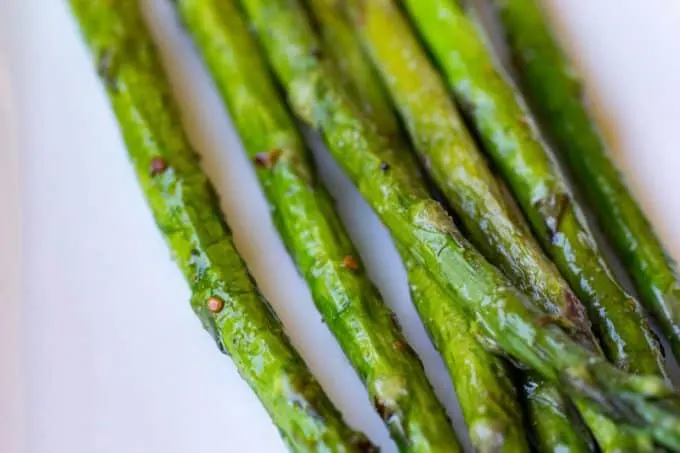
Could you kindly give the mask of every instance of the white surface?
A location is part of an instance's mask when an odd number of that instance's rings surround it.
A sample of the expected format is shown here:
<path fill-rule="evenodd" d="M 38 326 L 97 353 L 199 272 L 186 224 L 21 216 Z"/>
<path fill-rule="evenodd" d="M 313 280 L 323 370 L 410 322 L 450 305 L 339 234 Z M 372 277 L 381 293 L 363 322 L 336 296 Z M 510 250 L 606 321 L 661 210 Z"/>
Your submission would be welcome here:
<path fill-rule="evenodd" d="M 153 224 L 130 170 L 114 121 L 63 0 L 0 0 L 0 360 L 0 451 L 8 453 L 179 453 L 217 451 L 283 452 L 275 429 L 230 362 L 218 353 L 189 310 L 187 290 Z M 680 258 L 680 198 L 676 196 L 680 159 L 677 134 L 680 122 L 680 29 L 675 0 L 630 0 L 568 1 L 550 0 L 562 36 L 578 60 L 620 164 L 672 254 Z M 189 131 L 223 197 L 225 213 L 236 233 L 237 245 L 310 366 L 351 423 L 363 429 L 388 452 L 395 451 L 357 379 L 313 307 L 308 294 L 270 225 L 266 206 L 213 89 L 189 43 L 179 31 L 167 0 L 149 0 L 147 5 L 178 91 Z M 454 398 L 445 373 L 409 303 L 403 272 L 388 238 L 374 216 L 330 162 L 322 158 L 324 174 L 368 266 L 389 304 L 393 306 L 452 414 L 456 413 Z M 19 204 L 22 218 L 21 241 L 19 237 Z"/>

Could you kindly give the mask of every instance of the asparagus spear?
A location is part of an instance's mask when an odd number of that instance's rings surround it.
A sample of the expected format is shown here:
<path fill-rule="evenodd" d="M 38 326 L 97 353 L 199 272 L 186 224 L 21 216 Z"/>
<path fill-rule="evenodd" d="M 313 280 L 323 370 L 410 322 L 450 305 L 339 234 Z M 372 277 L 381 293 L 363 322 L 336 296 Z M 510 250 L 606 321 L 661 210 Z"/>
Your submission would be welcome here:
<path fill-rule="evenodd" d="M 287 339 L 278 320 L 256 288 L 232 242 L 231 234 L 220 213 L 215 192 L 199 166 L 197 158 L 180 127 L 180 119 L 150 36 L 144 24 L 136 1 L 117 2 L 115 8 L 109 0 L 71 0 L 70 4 L 84 35 L 119 122 L 131 159 L 156 221 L 192 291 L 191 306 L 223 351 L 231 356 L 240 373 L 263 403 L 290 449 L 299 452 L 335 451 L 340 452 L 367 452 L 375 449 L 366 438 L 348 427 Z"/>
<path fill-rule="evenodd" d="M 354 98 L 364 114 L 376 123 L 381 134 L 390 141 L 390 145 L 396 151 L 401 150 L 408 146 L 408 141 L 394 112 L 387 93 L 374 68 L 368 60 L 351 26 L 342 3 L 335 0 L 305 0 L 304 4 L 310 12 L 310 16 L 323 43 L 324 49 L 339 71 L 339 79 L 345 90 L 354 94 Z M 410 164 L 404 166 L 415 180 L 420 180 L 421 176 L 417 162 L 410 152 L 404 152 L 399 155 Z"/>
<path fill-rule="evenodd" d="M 607 356 L 621 368 L 636 373 L 664 375 L 663 361 L 657 340 L 647 324 L 639 303 L 622 289 L 607 266 L 562 179 L 552 162 L 530 119 L 528 110 L 512 86 L 500 72 L 479 31 L 456 0 L 405 0 L 405 4 L 443 70 L 458 103 L 469 117 L 490 156 L 509 184 L 543 246 L 550 255 L 587 307 L 596 332 L 602 341 Z"/>
<path fill-rule="evenodd" d="M 511 0 L 502 2 L 496 1 L 513 58 L 517 65 L 520 78 L 526 93 L 547 131 L 554 140 L 555 149 L 562 155 L 591 203 L 592 210 L 630 275 L 642 301 L 655 317 L 669 340 L 675 356 L 680 359 L 680 284 L 675 265 L 666 253 L 648 221 L 609 157 L 607 147 L 581 96 L 581 86 L 567 58 L 553 36 L 548 23 L 536 0 Z"/>
<path fill-rule="evenodd" d="M 594 352 L 572 340 L 560 326 L 541 322 L 544 318 L 529 307 L 528 299 L 515 288 L 500 271 L 491 265 L 464 239 L 442 207 L 428 195 L 424 187 L 413 183 L 390 157 L 389 148 L 377 133 L 375 124 L 363 116 L 342 85 L 333 67 L 320 56 L 321 45 L 298 0 L 241 0 L 257 34 L 298 118 L 322 134 L 329 150 L 377 213 L 397 241 L 427 270 L 449 297 L 446 302 L 458 301 L 471 319 L 475 329 L 507 354 L 551 380 L 560 382 L 571 396 L 583 398 L 603 412 L 623 423 L 653 432 L 656 439 L 672 448 L 680 449 L 680 411 L 671 404 L 678 396 L 657 376 L 634 376 L 618 370 Z"/>
<path fill-rule="evenodd" d="M 458 451 L 458 444 L 452 426 L 443 408 L 438 402 L 415 353 L 409 346 L 394 321 L 391 313 L 364 272 L 357 253 L 333 208 L 329 195 L 318 183 L 306 149 L 296 128 L 277 92 L 259 51 L 237 9 L 232 3 L 215 0 L 178 0 L 178 8 L 185 24 L 197 43 L 210 69 L 256 169 L 261 184 L 269 201 L 277 227 L 296 263 L 298 269 L 308 282 L 317 307 L 365 384 L 375 408 L 388 426 L 401 451 L 415 452 L 436 451 Z"/>
<path fill-rule="evenodd" d="M 477 452 L 514 451 L 529 451 L 515 388 L 504 361 L 484 350 L 470 330 L 470 323 L 458 304 L 442 303 L 448 297 L 425 271 L 402 247 L 398 248 L 406 267 L 413 302 L 425 324 L 430 336 L 448 368 L 470 435 L 472 446 Z M 345 13 L 336 0 L 307 0 L 306 5 L 311 10 L 325 46 L 339 70 L 340 79 L 347 90 L 356 93 L 356 99 L 364 114 L 375 122 L 379 131 L 392 145 L 393 159 L 416 184 L 422 183 L 418 166 L 413 154 L 408 149 L 406 140 L 382 83 L 363 50 Z M 443 319 L 447 322 L 437 322 Z"/>
<path fill-rule="evenodd" d="M 580 424 L 566 430 L 563 428 L 579 417 L 575 410 L 556 388 L 543 382 L 534 380 L 525 383 L 522 388 L 524 397 L 529 400 L 527 407 L 529 412 L 528 416 L 532 429 L 531 436 L 538 452 L 573 452 L 594 451 L 594 446 L 590 437 L 590 433 Z"/>
<path fill-rule="evenodd" d="M 409 285 L 413 301 L 435 346 L 441 355 L 449 371 L 468 430 L 474 450 L 481 453 L 501 452 L 530 452 L 526 439 L 521 409 L 518 404 L 516 391 L 506 365 L 502 359 L 486 351 L 471 332 L 471 325 L 466 314 L 457 303 L 448 303 L 449 298 L 423 267 L 412 258 L 401 246 L 399 250 L 407 270 Z"/>
<path fill-rule="evenodd" d="M 536 305 L 545 311 L 563 315 L 567 322 L 576 326 L 575 337 L 597 350 L 580 304 L 554 266 L 543 254 L 512 205 L 507 204 L 504 187 L 497 184 L 495 176 L 486 166 L 484 159 L 476 149 L 442 83 L 413 36 L 401 14 L 391 2 L 376 0 L 351 1 L 357 26 L 384 79 L 418 150 L 445 194 L 456 210 L 478 246 L 494 264 L 498 265 L 522 288 L 532 295 Z M 562 439 L 581 440 L 578 424 L 548 415 L 533 419 L 542 435 L 537 437 L 545 451 L 556 447 L 546 442 Z M 608 443 L 619 430 L 609 421 L 594 416 L 591 409 L 581 403 L 585 417 L 602 444 Z M 528 400 L 536 406 L 528 412 L 533 415 L 545 405 L 533 399 L 536 393 L 531 393 Z M 586 449 L 584 442 L 578 442 L 570 446 L 576 451 Z M 632 440 L 622 438 L 615 441 L 621 445 L 630 445 Z M 564 406 L 566 402 L 553 399 L 554 406 Z M 558 395 L 554 392 L 543 392 L 544 396 Z M 559 436 L 560 432 L 569 432 L 570 436 Z M 540 382 L 528 385 L 543 387 Z M 545 435 L 552 430 L 556 435 Z M 570 414 L 564 407 L 563 414 Z"/>

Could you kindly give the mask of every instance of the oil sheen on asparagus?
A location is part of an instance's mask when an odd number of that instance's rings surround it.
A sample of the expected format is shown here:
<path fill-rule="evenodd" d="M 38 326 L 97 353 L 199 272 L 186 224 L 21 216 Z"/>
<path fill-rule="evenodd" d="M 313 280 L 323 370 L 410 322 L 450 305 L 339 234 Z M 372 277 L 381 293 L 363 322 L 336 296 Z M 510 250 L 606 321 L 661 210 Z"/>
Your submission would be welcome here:
<path fill-rule="evenodd" d="M 515 284 L 561 322 L 575 330 L 585 344 L 595 343 L 583 308 L 555 266 L 543 253 L 540 247 L 524 227 L 515 220 L 516 215 L 509 206 L 495 176 L 478 150 L 454 104 L 447 96 L 447 90 L 393 0 L 346 0 L 352 7 L 354 21 L 372 58 L 382 77 L 408 131 L 417 153 L 455 211 L 472 241 L 484 254 L 514 280 Z"/>
<path fill-rule="evenodd" d="M 656 319 L 670 343 L 675 356 L 680 360 L 680 282 L 674 263 L 666 253 L 656 234 L 610 158 L 607 147 L 582 98 L 582 87 L 573 68 L 554 37 L 537 0 L 504 0 L 495 1 L 524 92 L 539 115 L 540 123 L 553 140 L 556 149 L 564 158 L 577 182 L 584 190 L 593 212 L 631 277 L 640 298 Z"/>
<path fill-rule="evenodd" d="M 196 41 L 229 109 L 270 204 L 277 228 L 312 292 L 313 297 L 326 322 L 367 387 L 372 403 L 389 428 L 401 451 L 408 452 L 458 451 L 457 442 L 451 423 L 428 382 L 421 363 L 400 332 L 389 309 L 384 303 L 363 270 L 358 255 L 332 206 L 332 200 L 317 180 L 308 153 L 292 119 L 281 101 L 257 47 L 235 5 L 229 2 L 214 0 L 178 0 L 178 7 L 184 23 Z"/>
<path fill-rule="evenodd" d="M 497 269 L 489 263 L 465 240 L 441 206 L 428 195 L 424 187 L 413 184 L 389 155 L 387 143 L 378 135 L 375 124 L 365 117 L 344 88 L 334 68 L 322 57 L 321 44 L 302 6 L 295 0 L 240 0 L 242 4 L 298 119 L 321 133 L 329 150 L 376 212 L 395 238 L 430 274 L 448 295 L 447 303 L 457 301 L 473 321 L 473 329 L 495 342 L 498 349 L 555 382 L 559 382 L 568 394 L 585 400 L 621 423 L 651 432 L 658 441 L 672 448 L 680 449 L 680 411 L 670 403 L 678 396 L 657 376 L 635 376 L 619 370 L 595 353 L 573 341 L 560 325 L 544 323 L 544 315 L 531 308 L 528 299 Z"/>
<path fill-rule="evenodd" d="M 448 368 L 468 429 L 473 448 L 479 452 L 523 452 L 528 450 L 524 425 L 514 386 L 504 361 L 484 349 L 470 331 L 470 323 L 459 305 L 444 302 L 448 297 L 427 272 L 402 247 L 398 247 L 406 267 L 413 302 L 425 324 L 430 336 Z M 363 113 L 374 121 L 380 132 L 390 142 L 394 160 L 416 184 L 420 183 L 420 172 L 414 155 L 410 152 L 396 115 L 378 75 L 365 54 L 341 4 L 334 0 L 308 0 L 306 4 L 314 19 L 327 51 L 338 68 L 344 87 L 355 94 Z M 554 398 L 550 403 L 557 405 Z"/>
<path fill-rule="evenodd" d="M 622 369 L 635 373 L 664 375 L 663 361 L 657 340 L 647 324 L 639 303 L 622 289 L 605 262 L 577 207 L 530 119 L 530 113 L 513 87 L 500 71 L 479 30 L 456 0 L 405 0 L 406 7 L 443 71 L 459 105 L 470 119 L 488 154 L 509 185 L 542 244 L 588 309 L 588 313 L 608 357 Z"/>
<path fill-rule="evenodd" d="M 514 224 L 509 230 L 493 211 L 488 210 L 489 198 L 495 199 L 502 205 L 498 190 L 479 191 L 482 180 L 489 189 L 493 180 L 480 156 L 474 161 L 463 154 L 477 153 L 471 139 L 465 136 L 464 127 L 448 129 L 449 142 L 440 139 L 441 132 L 447 130 L 440 118 L 449 118 L 451 123 L 462 124 L 461 120 L 456 118 L 455 108 L 447 98 L 445 88 L 429 64 L 425 55 L 413 38 L 409 39 L 408 27 L 404 27 L 388 39 L 383 38 L 389 30 L 395 30 L 395 18 L 399 13 L 391 1 L 366 0 L 363 4 L 361 29 L 391 83 L 397 104 L 402 106 L 402 111 L 406 122 L 413 124 L 414 133 L 420 140 L 433 173 L 454 205 L 456 195 L 464 200 L 458 204 L 461 216 L 469 215 L 471 224 L 482 212 L 494 220 L 487 222 L 507 244 L 522 243 L 540 253 L 539 248 L 528 234 L 509 236 L 508 231 L 518 230 Z M 610 358 L 626 368 L 631 364 L 638 365 L 637 372 L 661 372 L 661 358 L 655 342 L 639 311 L 633 311 L 634 316 L 621 316 L 605 300 L 604 305 L 614 312 L 612 321 L 596 306 L 592 306 L 592 297 L 588 300 L 591 314 L 595 311 L 596 326 L 609 328 L 604 338 L 604 346 L 616 346 L 607 348 Z M 609 422 L 595 419 L 586 411 L 584 415 L 601 447 L 607 451 L 650 451 L 653 447 L 650 439 L 621 432 Z M 493 80 L 493 59 L 487 54 L 486 73 L 480 71 L 472 73 L 471 80 L 465 79 L 460 84 L 477 95 L 470 97 L 470 104 L 487 114 L 477 113 L 483 119 L 509 119 L 501 114 L 507 103 L 515 101 L 514 97 L 498 100 L 496 104 L 490 102 L 497 93 L 478 93 L 474 91 L 479 83 L 484 88 L 488 83 L 483 79 L 486 75 Z M 446 1 L 434 2 L 428 0 L 421 2 L 407 2 L 409 9 L 430 12 L 433 17 L 426 16 L 430 21 L 445 20 L 454 16 L 455 12 L 463 13 L 455 3 Z M 515 282 L 521 286 L 521 280 L 528 270 L 533 271 L 536 279 L 548 282 L 560 282 L 564 288 L 568 286 L 553 266 L 542 266 L 513 273 L 513 266 L 504 266 L 493 253 L 487 257 L 515 277 Z M 474 38 L 476 31 L 470 22 L 469 27 L 456 36 L 456 49 L 468 50 L 473 47 L 464 40 Z M 519 260 L 526 252 L 507 246 L 501 248 L 484 242 L 479 245 L 484 250 L 490 249 L 498 255 L 520 253 Z M 620 296 L 628 297 L 613 279 L 602 280 L 595 288 L 617 290 Z M 569 294 L 574 302 L 553 297 L 554 303 L 568 311 L 571 305 L 577 304 L 575 297 Z M 627 349 L 642 355 L 621 355 L 620 345 L 631 345 Z M 461 61 L 474 65 L 480 62 L 480 58 L 473 56 L 466 59 L 461 56 Z M 493 134 L 503 134 L 507 129 L 499 130 L 504 124 L 497 120 Z M 506 208 L 504 222 L 512 223 L 511 209 Z M 592 261 L 586 260 L 586 264 L 604 264 L 596 255 Z M 485 240 L 489 237 L 482 229 L 476 236 Z M 478 134 L 484 142 L 486 130 L 479 130 Z M 473 125 L 478 124 L 478 117 L 470 115 Z M 483 106 L 472 105 L 473 101 L 486 102 Z M 417 88 L 420 98 L 414 100 L 413 94 Z M 477 206 L 469 202 L 470 198 L 478 202 Z M 455 139 L 451 138 L 456 132 L 461 135 Z M 545 429 L 538 428 L 538 433 L 546 433 Z M 440 27 L 439 39 L 445 27 Z M 540 298 L 533 298 L 537 304 L 541 302 Z M 474 170 L 466 173 L 461 168 Z M 421 28 L 425 27 L 424 21 L 420 21 Z M 459 24 L 453 23 L 450 27 L 454 28 Z M 608 338 L 619 342 L 607 342 Z M 433 109 L 432 105 L 437 105 L 439 109 Z M 477 211 L 468 209 L 472 205 Z M 447 5 L 454 10 L 446 10 Z M 471 185 L 470 180 L 478 184 Z M 415 64 L 408 65 L 408 60 Z M 531 266 L 531 261 L 524 265 Z"/>
<path fill-rule="evenodd" d="M 546 258 L 526 227 L 522 215 L 515 212 L 515 206 L 509 203 L 506 195 L 467 132 L 452 100 L 448 98 L 446 88 L 417 42 L 395 4 L 378 0 L 347 1 L 352 7 L 357 28 L 361 32 L 367 47 L 382 75 L 418 151 L 433 177 L 455 210 L 473 241 L 486 255 L 489 260 L 500 267 L 526 292 L 531 295 L 538 306 L 549 314 L 546 319 L 558 321 L 563 318 L 572 326 L 576 337 L 595 350 L 598 348 L 580 304 L 553 264 Z M 537 441 L 543 450 L 560 450 L 582 451 L 588 448 L 584 432 L 578 418 L 570 419 L 573 410 L 556 388 L 549 390 L 547 383 L 527 382 L 524 387 L 541 390 L 527 392 L 528 403 L 536 405 L 529 412 Z M 561 405 L 562 411 L 553 410 Z M 549 398 L 553 404 L 545 404 Z"/>
<path fill-rule="evenodd" d="M 157 224 L 192 290 L 191 305 L 207 330 L 213 335 L 221 349 L 231 356 L 240 373 L 263 403 L 290 449 L 296 452 L 336 451 L 341 452 L 367 452 L 375 449 L 365 437 L 347 427 L 283 332 L 281 325 L 255 286 L 232 242 L 231 233 L 223 220 L 214 190 L 200 168 L 197 157 L 181 129 L 179 115 L 150 36 L 142 20 L 137 1 L 118 1 L 115 6 L 108 0 L 70 0 L 72 10 L 79 23 L 118 120 L 132 162 Z"/>

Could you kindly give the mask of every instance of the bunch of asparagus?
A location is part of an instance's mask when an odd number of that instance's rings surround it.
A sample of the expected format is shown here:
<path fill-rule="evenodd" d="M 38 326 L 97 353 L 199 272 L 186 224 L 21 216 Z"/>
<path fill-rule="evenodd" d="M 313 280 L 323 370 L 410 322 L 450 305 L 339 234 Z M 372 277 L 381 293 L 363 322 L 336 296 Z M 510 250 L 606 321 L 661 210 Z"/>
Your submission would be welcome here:
<path fill-rule="evenodd" d="M 582 98 L 581 84 L 564 53 L 550 30 L 547 19 L 536 0 L 493 0 L 493 4 L 497 6 L 502 25 L 525 92 L 539 116 L 540 122 L 554 142 L 555 148 L 563 157 L 573 175 L 591 203 L 592 210 L 630 276 L 642 301 L 655 318 L 669 342 L 676 358 L 680 358 L 680 281 L 674 264 L 668 256 L 638 204 L 628 189 L 608 155 L 607 148 Z"/>
<path fill-rule="evenodd" d="M 214 337 L 220 350 L 232 358 L 241 375 L 254 390 L 271 416 L 288 446 L 295 451 L 327 451 L 358 452 L 373 451 L 373 447 L 367 439 L 347 426 L 285 335 L 279 322 L 258 290 L 233 244 L 231 232 L 223 220 L 215 192 L 199 165 L 198 159 L 181 128 L 178 110 L 173 100 L 155 48 L 144 24 L 137 1 L 117 2 L 115 8 L 109 0 L 72 0 L 71 4 L 117 118 L 132 162 L 157 224 L 192 291 L 191 305 L 204 326 Z"/>
<path fill-rule="evenodd" d="M 403 8 L 391 0 L 242 0 L 174 0 L 177 10 L 212 74 L 272 208 L 272 219 L 299 271 L 309 285 L 317 307 L 365 385 L 372 402 L 402 452 L 455 452 L 461 450 L 448 417 L 435 396 L 419 361 L 368 277 L 325 189 L 321 185 L 294 121 L 301 121 L 320 133 L 330 152 L 389 229 L 406 266 L 414 305 L 448 368 L 476 452 L 593 451 L 590 432 L 601 451 L 655 451 L 659 445 L 680 452 L 680 405 L 666 378 L 661 351 L 636 299 L 625 292 L 609 269 L 519 95 L 505 77 L 474 20 L 455 0 L 402 0 Z M 291 451 L 374 451 L 371 441 L 345 424 L 286 337 L 234 247 L 215 194 L 185 136 L 156 51 L 135 0 L 69 0 L 120 124 L 132 163 L 155 218 L 191 288 L 193 310 L 262 401 Z M 592 199 L 644 302 L 658 318 L 678 355 L 678 280 L 649 225 L 618 177 L 585 107 L 573 95 L 574 80 L 535 0 L 498 0 L 497 6 L 533 105 Z M 429 176 L 462 226 L 460 232 L 445 208 L 432 197 Z M 441 76 L 418 39 L 416 28 L 442 71 Z"/>
<path fill-rule="evenodd" d="M 295 262 L 300 273 L 307 281 L 318 309 L 366 386 L 374 406 L 389 428 L 398 445 L 418 451 L 456 450 L 457 441 L 450 422 L 432 390 L 418 359 L 401 334 L 389 310 L 366 275 L 358 255 L 332 206 L 330 198 L 317 179 L 300 136 L 279 95 L 244 21 L 234 4 L 218 0 L 178 0 L 177 5 L 184 23 L 195 39 L 215 79 L 257 173 L 271 207 L 277 228 Z"/>

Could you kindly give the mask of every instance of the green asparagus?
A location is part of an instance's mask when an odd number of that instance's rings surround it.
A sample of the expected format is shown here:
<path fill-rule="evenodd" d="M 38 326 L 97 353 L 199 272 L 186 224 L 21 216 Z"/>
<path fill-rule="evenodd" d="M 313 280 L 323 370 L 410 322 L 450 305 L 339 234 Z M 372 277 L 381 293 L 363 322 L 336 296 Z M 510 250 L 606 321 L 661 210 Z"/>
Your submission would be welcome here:
<path fill-rule="evenodd" d="M 490 354 L 469 342 L 472 337 L 463 330 L 469 323 L 457 318 L 442 325 L 435 322 L 426 322 L 430 334 L 448 366 L 458 393 L 464 415 L 470 426 L 473 447 L 478 451 L 496 451 L 501 448 L 505 451 L 526 449 L 526 441 L 522 432 L 523 424 L 514 396 L 515 392 L 504 365 L 497 359 L 489 363 Z M 405 148 L 405 140 L 390 101 L 372 66 L 367 59 L 341 5 L 334 0 L 307 0 L 308 7 L 313 11 L 323 41 L 339 68 L 347 89 L 359 92 L 360 105 L 364 113 L 378 124 L 381 133 L 393 142 L 395 150 L 402 151 L 395 158 L 418 179 L 418 166 L 409 150 Z M 525 388 L 536 389 L 525 393 L 531 423 L 539 435 L 533 436 L 541 451 L 588 451 L 592 449 L 587 432 L 568 402 L 551 386 L 535 375 L 521 373 Z M 401 254 L 407 266 L 414 304 L 424 320 L 434 319 L 428 300 L 440 300 L 446 297 L 426 273 L 420 270 L 420 277 L 413 268 L 416 264 L 403 250 Z M 461 357 L 468 357 L 482 360 L 476 368 L 460 367 Z M 493 398 L 479 390 L 497 388 L 500 383 L 503 390 Z M 507 402 L 500 412 L 491 409 L 500 396 Z M 420 280 L 433 295 L 428 298 L 421 290 Z M 485 375 L 493 379 L 481 386 L 479 376 Z M 520 212 L 511 196 L 507 201 L 510 207 Z M 529 231 L 521 213 L 516 220 Z M 468 392 L 474 375 L 477 383 L 473 392 Z M 455 335 L 449 345 L 443 335 Z M 464 351 L 467 356 L 457 357 L 460 351 Z M 438 309 L 443 310 L 448 306 L 439 304 Z M 472 373 L 460 375 L 469 368 Z M 507 191 L 503 183 L 499 182 L 502 190 Z M 454 313 L 438 317 L 450 318 Z M 478 362 L 467 360 L 468 365 Z"/>
<path fill-rule="evenodd" d="M 542 310 L 550 312 L 551 306 L 546 305 L 547 300 L 567 314 L 573 311 L 581 315 L 581 305 L 555 267 L 543 254 L 511 205 L 506 204 L 503 188 L 495 184 L 495 179 L 465 128 L 441 81 L 392 1 L 365 0 L 353 3 L 358 27 L 385 79 L 416 145 L 435 178 L 462 219 L 464 225 L 480 248 L 492 262 L 500 266 L 533 300 Z M 609 421 L 594 417 L 590 408 L 579 400 L 579 407 L 601 446 L 611 449 L 631 449 L 631 445 L 643 442 L 626 434 L 617 434 L 621 431 Z M 542 424 L 538 429 L 544 433 L 561 421 L 561 426 L 572 430 L 571 440 L 579 437 L 576 429 L 558 418 L 546 417 L 535 419 Z M 569 320 L 581 327 L 580 332 L 589 332 L 589 326 L 580 315 Z M 543 287 L 557 289 L 550 292 L 529 292 L 538 283 Z M 538 439 L 548 441 L 556 437 L 541 435 Z M 592 338 L 582 335 L 586 342 Z"/>
<path fill-rule="evenodd" d="M 498 265 L 550 315 L 563 316 L 583 342 L 597 350 L 597 346 L 580 304 L 553 264 L 545 257 L 526 226 L 521 214 L 517 215 L 515 204 L 508 204 L 504 186 L 498 184 L 496 177 L 486 165 L 483 157 L 476 149 L 442 83 L 415 40 L 395 6 L 370 0 L 348 3 L 354 7 L 354 15 L 359 18 L 356 25 L 361 30 L 368 48 L 387 85 L 418 150 L 434 178 L 453 207 L 475 243 L 494 264 Z M 555 387 L 552 392 L 544 391 L 540 401 L 534 401 L 535 392 L 528 395 L 527 402 L 536 406 L 528 412 L 535 417 L 531 420 L 544 434 L 550 430 L 556 434 L 537 436 L 543 441 L 542 450 L 565 449 L 565 442 L 548 446 L 549 441 L 572 440 L 571 451 L 586 451 L 578 417 L 571 419 L 565 398 L 558 397 L 559 393 Z M 526 386 L 545 388 L 547 383 L 529 381 Z M 550 411 L 545 411 L 544 399 L 553 397 Z M 553 417 L 556 407 L 564 407 L 561 417 Z"/>
<path fill-rule="evenodd" d="M 407 270 L 409 285 L 413 301 L 434 345 L 441 355 L 449 371 L 468 430 L 473 448 L 479 453 L 504 452 L 528 452 L 529 448 L 527 443 L 521 409 L 517 400 L 517 393 L 506 365 L 502 359 L 486 351 L 471 332 L 471 325 L 466 314 L 457 303 L 447 303 L 448 297 L 424 268 L 400 248 L 400 252 Z"/>
<path fill-rule="evenodd" d="M 524 103 L 499 69 L 479 30 L 456 0 L 404 0 L 408 10 L 445 74 L 458 103 L 469 118 L 492 160 L 507 181 L 542 244 L 588 309 L 588 313 L 608 357 L 622 369 L 635 373 L 665 375 L 662 356 L 657 340 L 647 324 L 638 302 L 622 289 L 607 266 L 562 179 L 539 136 Z"/>
<path fill-rule="evenodd" d="M 413 143 L 425 166 L 454 209 L 464 228 L 477 248 L 504 271 L 524 293 L 528 294 L 558 321 L 573 328 L 583 339 L 584 344 L 596 344 L 583 308 L 552 262 L 544 256 L 540 247 L 522 226 L 514 221 L 515 216 L 484 157 L 477 149 L 444 85 L 395 4 L 390 0 L 348 0 L 355 22 L 366 46 L 385 82 Z"/>
<path fill-rule="evenodd" d="M 617 369 L 594 352 L 571 340 L 563 328 L 553 323 L 545 323 L 545 317 L 529 307 L 529 302 L 500 271 L 491 265 L 464 239 L 442 207 L 428 195 L 424 187 L 413 183 L 390 157 L 387 144 L 377 133 L 375 124 L 364 116 L 344 88 L 333 67 L 324 59 L 321 44 L 298 0 L 241 0 L 294 111 L 299 119 L 322 134 L 329 150 L 376 212 L 397 241 L 427 270 L 449 297 L 445 302 L 457 301 L 473 322 L 473 330 L 510 356 L 555 382 L 559 382 L 571 396 L 585 399 L 602 412 L 622 423 L 652 432 L 656 439 L 667 446 L 680 450 L 680 411 L 672 404 L 678 396 L 657 376 L 635 376 Z"/>
<path fill-rule="evenodd" d="M 109 0 L 70 0 L 72 10 L 79 23 L 116 115 L 133 164 L 156 221 L 192 291 L 191 305 L 220 348 L 231 357 L 240 373 L 263 403 L 290 449 L 297 452 L 367 452 L 375 449 L 364 436 L 351 430 L 344 422 L 285 335 L 278 320 L 256 288 L 232 242 L 231 233 L 222 218 L 214 190 L 199 166 L 198 159 L 180 128 L 179 115 L 150 36 L 143 22 L 137 1 L 119 1 L 114 4 Z"/>
<path fill-rule="evenodd" d="M 555 387 L 539 381 L 529 381 L 524 384 L 523 389 L 524 396 L 528 401 L 528 417 L 532 428 L 531 435 L 538 452 L 571 452 L 594 451 L 595 447 L 588 431 L 581 425 L 576 425 L 571 429 L 564 430 L 565 425 L 569 426 L 579 416 L 571 405 L 569 401 L 565 401 L 563 395 L 557 391 Z"/>
<path fill-rule="evenodd" d="M 323 42 L 324 48 L 339 71 L 339 79 L 346 90 L 354 94 L 355 99 L 362 111 L 374 121 L 382 134 L 390 141 L 393 148 L 400 149 L 407 146 L 407 139 L 391 106 L 387 93 L 372 65 L 368 62 L 363 50 L 353 31 L 341 2 L 334 0 L 305 0 L 305 4 Z M 420 179 L 417 162 L 411 153 L 402 153 L 405 159 L 410 159 L 408 168 L 414 178 Z"/>
<path fill-rule="evenodd" d="M 484 350 L 470 332 L 470 325 L 465 314 L 457 304 L 444 303 L 448 296 L 442 291 L 425 270 L 409 256 L 408 252 L 399 247 L 399 251 L 406 266 L 412 299 L 433 341 L 449 370 L 470 435 L 472 446 L 478 452 L 512 451 L 517 452 L 528 451 L 528 447 L 516 391 L 505 364 L 501 359 Z M 308 0 L 306 4 L 312 13 L 327 50 L 338 68 L 342 83 L 348 91 L 357 93 L 357 99 L 365 115 L 373 120 L 381 133 L 392 144 L 393 158 L 410 178 L 420 182 L 421 176 L 415 158 L 409 150 L 398 120 L 383 86 L 364 52 L 343 9 L 336 0 Z"/>
<path fill-rule="evenodd" d="M 466 134 L 452 101 L 447 98 L 446 90 L 413 38 L 409 39 L 410 31 L 397 11 L 388 4 L 380 11 L 377 3 L 368 0 L 358 3 L 347 2 L 361 8 L 356 11 L 360 18 L 357 27 L 363 31 L 369 49 L 389 88 L 418 150 L 449 201 L 456 210 L 468 232 L 479 248 L 486 252 L 487 258 L 502 268 L 521 287 L 531 294 L 542 309 L 553 315 L 567 314 L 567 321 L 575 327 L 575 335 L 594 349 L 598 348 L 579 302 L 552 263 L 543 256 L 539 245 L 534 242 L 523 218 L 513 203 L 508 203 L 506 187 L 498 181 L 475 148 L 472 138 Z M 543 451 L 559 450 L 584 451 L 588 448 L 582 437 L 583 428 L 578 417 L 572 417 L 568 402 L 554 389 L 542 392 L 540 400 L 534 398 L 538 393 L 530 393 L 527 398 L 532 423 L 543 434 L 537 437 Z M 549 385 L 544 382 L 536 381 L 537 377 L 524 374 L 525 386 L 545 388 Z M 553 398 L 549 407 L 544 401 Z M 539 291 L 531 291 L 538 286 Z"/>
<path fill-rule="evenodd" d="M 375 408 L 388 426 L 402 452 L 460 451 L 451 423 L 428 382 L 421 364 L 397 327 L 391 313 L 366 275 L 356 252 L 333 207 L 329 195 L 318 183 L 306 149 L 292 119 L 278 96 L 274 84 L 240 13 L 232 3 L 218 0 L 178 0 L 177 4 L 185 25 L 194 38 L 215 80 L 243 141 L 271 207 L 277 228 L 295 261 L 298 269 L 307 281 L 318 309 L 365 384 Z"/>
<path fill-rule="evenodd" d="M 609 157 L 607 147 L 581 96 L 581 85 L 567 58 L 554 38 L 537 0 L 506 0 L 496 1 L 514 61 L 518 66 L 519 78 L 532 105 L 540 116 L 540 121 L 554 142 L 555 148 L 565 159 L 580 187 L 584 189 L 593 212 L 628 272 L 642 301 L 655 317 L 669 341 L 675 356 L 680 360 L 680 281 L 674 264 L 667 254 L 648 221 Z"/>

